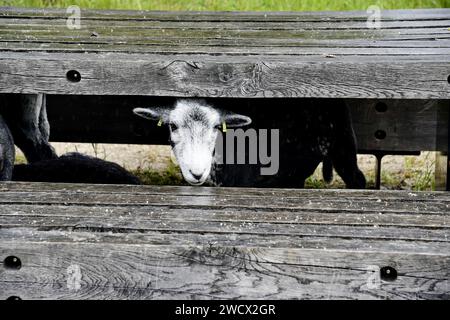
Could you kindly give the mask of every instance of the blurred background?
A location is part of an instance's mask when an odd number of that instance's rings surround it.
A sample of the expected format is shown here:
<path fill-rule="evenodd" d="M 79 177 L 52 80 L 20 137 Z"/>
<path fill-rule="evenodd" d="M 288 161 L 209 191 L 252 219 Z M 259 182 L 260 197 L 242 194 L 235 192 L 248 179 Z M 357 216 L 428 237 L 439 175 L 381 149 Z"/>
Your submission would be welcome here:
<path fill-rule="evenodd" d="M 0 0 L 0 6 L 54 7 L 67 7 L 71 5 L 77 5 L 83 8 L 114 9 L 149 10 L 194 10 L 231 11 L 235 10 L 239 11 L 243 10 L 272 11 L 305 11 L 328 10 L 366 10 L 369 5 L 377 5 L 384 9 L 433 8 L 450 7 L 450 0 L 386 0 L 382 1 L 366 0 L 264 0 L 78 0 Z"/>

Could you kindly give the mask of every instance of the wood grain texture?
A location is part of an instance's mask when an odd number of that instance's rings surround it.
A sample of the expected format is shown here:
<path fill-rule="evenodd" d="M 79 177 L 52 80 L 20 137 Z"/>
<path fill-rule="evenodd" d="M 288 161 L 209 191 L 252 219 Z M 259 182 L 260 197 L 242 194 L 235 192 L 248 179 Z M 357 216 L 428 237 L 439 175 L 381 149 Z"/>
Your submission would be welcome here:
<path fill-rule="evenodd" d="M 0 92 L 97 95 L 125 95 L 209 97 L 318 97 L 409 99 L 450 99 L 450 89 L 447 79 L 449 73 L 450 9 L 433 10 L 387 11 L 382 13 L 381 29 L 367 28 L 367 14 L 362 12 L 286 13 L 222 13 L 200 12 L 193 13 L 128 11 L 82 11 L 81 29 L 69 30 L 65 23 L 67 16 L 63 10 L 36 10 L 13 8 L 0 8 Z M 79 83 L 67 82 L 66 73 L 74 68 L 83 75 Z"/>
<path fill-rule="evenodd" d="M 251 97 L 255 98 L 276 97 L 306 97 L 414 99 L 445 99 L 450 97 L 450 88 L 447 81 L 448 71 L 443 65 L 449 65 L 450 56 L 444 59 L 422 57 L 419 53 L 420 61 L 403 62 L 398 60 L 394 65 L 388 56 L 387 61 L 371 62 L 370 49 L 366 49 L 369 56 L 365 58 L 339 62 L 342 59 L 330 59 L 322 54 L 322 63 L 312 63 L 299 59 L 289 62 L 264 62 L 253 56 L 253 61 L 242 61 L 239 57 L 229 58 L 227 63 L 221 58 L 214 58 L 215 62 L 207 61 L 198 57 L 190 56 L 190 60 L 169 59 L 165 58 L 158 62 L 150 62 L 143 59 L 133 60 L 128 56 L 122 56 L 126 60 L 117 61 L 101 55 L 84 55 L 84 60 L 66 60 L 69 54 L 47 56 L 45 60 L 20 59 L 18 55 L 11 59 L 2 59 L 0 53 L 0 92 L 13 93 L 30 93 L 43 92 L 55 94 L 104 95 L 151 95 L 205 97 Z M 81 82 L 74 83 L 67 80 L 66 73 L 70 70 L 78 70 L 81 75 Z M 350 55 L 354 49 L 348 49 Z M 443 53 L 449 51 L 442 48 Z"/>
<path fill-rule="evenodd" d="M 450 201 L 449 193 L 402 192 L 357 190 L 335 191 L 260 189 L 87 185 L 27 183 L 2 183 L 0 187 L 0 261 L 11 255 L 20 258 L 22 266 L 18 271 L 0 266 L 0 300 L 13 295 L 28 299 L 264 299 L 449 299 L 450 229 L 448 216 Z M 386 265 L 395 269 L 399 276 L 393 281 L 388 281 L 379 270 Z"/>
<path fill-rule="evenodd" d="M 40 184 L 18 182 L 10 183 L 7 182 L 0 184 L 0 192 L 53 192 L 57 191 L 70 193 L 85 192 L 124 194 L 149 195 L 164 195 L 168 194 L 172 195 L 206 197 L 222 195 L 227 196 L 255 197 L 301 198 L 307 195 L 313 198 L 334 197 L 338 196 L 343 199 L 355 199 L 378 200 L 381 198 L 395 201 L 408 200 L 419 202 L 428 201 L 448 201 L 448 194 L 444 192 L 408 192 L 406 195 L 403 191 L 383 190 L 345 190 L 345 194 L 340 190 L 320 190 L 312 189 L 308 190 L 296 189 L 276 189 L 254 188 L 213 188 L 205 187 L 201 188 L 186 186 L 181 187 L 177 186 L 156 186 L 108 185 L 102 185 L 100 189 L 97 185 L 86 185 L 63 183 L 38 183 Z"/>
<path fill-rule="evenodd" d="M 332 252 L 325 254 L 321 250 L 271 249 L 226 247 L 214 246 L 184 248 L 180 246 L 166 248 L 162 247 L 121 245 L 103 246 L 80 244 L 76 246 L 64 243 L 58 244 L 28 244 L 19 242 L 14 244 L 0 244 L 0 254 L 20 253 L 25 267 L 18 271 L 5 271 L 0 277 L 8 281 L 0 281 L 2 288 L 0 299 L 12 295 L 19 295 L 25 299 L 68 299 L 79 298 L 102 299 L 106 297 L 113 299 L 288 299 L 347 299 L 351 298 L 370 299 L 448 299 L 448 271 L 449 257 L 433 256 Z M 382 281 L 378 278 L 377 269 L 379 265 L 395 266 L 400 274 L 395 282 Z M 42 253 L 37 261 L 36 252 Z M 74 274 L 72 270 L 78 270 L 78 275 Z"/>
<path fill-rule="evenodd" d="M 437 150 L 442 151 L 447 151 L 448 132 L 448 116 L 450 108 L 450 101 L 446 100 L 435 101 L 419 100 L 412 101 L 398 100 L 366 100 L 364 101 L 353 99 L 345 101 L 350 109 L 357 141 L 358 148 L 361 150 L 408 151 L 433 151 Z M 375 132 L 379 130 L 385 131 L 386 135 L 385 139 L 376 139 Z M 377 110 L 378 106 L 385 106 L 386 110 L 381 112 Z"/>
<path fill-rule="evenodd" d="M 229 14 L 213 11 L 208 12 L 204 11 L 186 11 L 180 12 L 128 10 L 83 10 L 83 16 L 88 19 L 122 20 L 142 20 L 147 21 L 151 20 L 166 21 L 245 21 L 253 22 L 258 21 L 268 22 L 273 21 L 322 21 L 325 15 L 329 21 L 354 20 L 367 21 L 367 14 L 365 11 L 361 11 L 297 12 L 287 12 L 283 11 L 275 12 L 258 12 L 240 11 Z M 449 9 L 443 8 L 439 9 L 395 10 L 384 10 L 380 20 L 384 21 L 399 20 L 444 20 L 448 19 L 448 15 Z M 44 9 L 16 7 L 3 7 L 0 16 L 7 18 L 43 18 L 51 20 L 67 16 L 66 9 Z"/>

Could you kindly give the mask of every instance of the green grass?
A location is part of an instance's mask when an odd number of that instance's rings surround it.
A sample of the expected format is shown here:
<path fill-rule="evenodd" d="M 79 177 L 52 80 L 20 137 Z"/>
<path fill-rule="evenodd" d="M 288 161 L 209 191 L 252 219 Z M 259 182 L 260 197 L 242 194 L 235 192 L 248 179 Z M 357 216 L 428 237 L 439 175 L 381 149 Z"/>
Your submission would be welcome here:
<path fill-rule="evenodd" d="M 22 155 L 16 155 L 15 160 L 15 164 L 26 164 L 27 162 L 26 158 Z"/>
<path fill-rule="evenodd" d="M 143 184 L 148 185 L 188 185 L 183 179 L 182 175 L 181 175 L 179 167 L 169 161 L 167 168 L 164 170 L 158 171 L 150 169 L 143 169 L 139 168 L 135 170 L 131 170 L 131 173 L 135 175 L 140 179 Z"/>
<path fill-rule="evenodd" d="M 424 191 L 435 190 L 434 170 L 435 164 L 435 160 L 431 160 L 431 153 L 426 153 L 425 158 L 421 161 L 416 157 L 405 157 L 405 177 L 412 180 L 412 190 L 417 191 Z"/>
<path fill-rule="evenodd" d="M 77 5 L 83 8 L 112 9 L 180 10 L 242 11 L 307 11 L 330 10 L 366 10 L 369 5 L 377 5 L 384 9 L 413 8 L 437 8 L 450 7 L 450 0 L 383 0 L 379 1 L 365 0 L 286 0 L 191 0 L 189 1 L 177 0 L 70 0 L 0 0 L 0 6 L 52 7 L 67 7 L 71 5 Z"/>

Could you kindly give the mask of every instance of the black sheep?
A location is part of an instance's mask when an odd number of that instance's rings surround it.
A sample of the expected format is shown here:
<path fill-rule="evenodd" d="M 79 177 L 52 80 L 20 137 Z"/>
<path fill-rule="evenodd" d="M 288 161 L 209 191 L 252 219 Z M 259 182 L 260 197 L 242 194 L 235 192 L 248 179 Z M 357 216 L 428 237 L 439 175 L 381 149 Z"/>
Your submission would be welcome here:
<path fill-rule="evenodd" d="M 12 181 L 19 181 L 50 182 L 69 183 L 115 184 L 140 184 L 139 179 L 115 163 L 88 156 L 78 153 L 68 153 L 56 159 L 45 160 L 28 164 L 15 165 L 13 170 Z"/>
<path fill-rule="evenodd" d="M 45 94 L 29 94 L 24 95 L 0 95 L 0 112 L 8 126 L 12 134 L 15 143 L 23 152 L 28 162 L 31 163 L 43 160 L 56 159 L 57 157 L 55 151 L 49 142 L 50 131 L 50 127 L 47 116 L 46 107 L 46 98 Z"/>
<path fill-rule="evenodd" d="M 222 186 L 303 188 L 306 179 L 313 174 L 318 165 L 323 161 L 323 174 L 325 182 L 331 181 L 333 166 L 348 188 L 355 189 L 364 189 L 366 184 L 365 177 L 358 167 L 357 162 L 357 151 L 356 140 L 348 107 L 342 99 L 262 99 L 255 101 L 248 100 L 246 105 L 235 106 L 243 113 L 249 116 L 252 120 L 251 127 L 256 128 L 279 129 L 279 162 L 280 166 L 277 174 L 272 176 L 264 176 L 260 174 L 261 165 L 216 165 L 216 179 Z"/>

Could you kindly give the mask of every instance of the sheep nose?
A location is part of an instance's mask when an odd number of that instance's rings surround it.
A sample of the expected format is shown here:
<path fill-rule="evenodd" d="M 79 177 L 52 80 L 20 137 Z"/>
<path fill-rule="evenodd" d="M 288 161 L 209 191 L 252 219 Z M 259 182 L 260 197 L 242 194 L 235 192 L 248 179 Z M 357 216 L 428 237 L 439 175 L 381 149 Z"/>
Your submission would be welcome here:
<path fill-rule="evenodd" d="M 190 170 L 190 174 L 197 180 L 200 180 L 202 178 L 203 174 L 198 174 L 192 173 L 194 172 Z"/>

